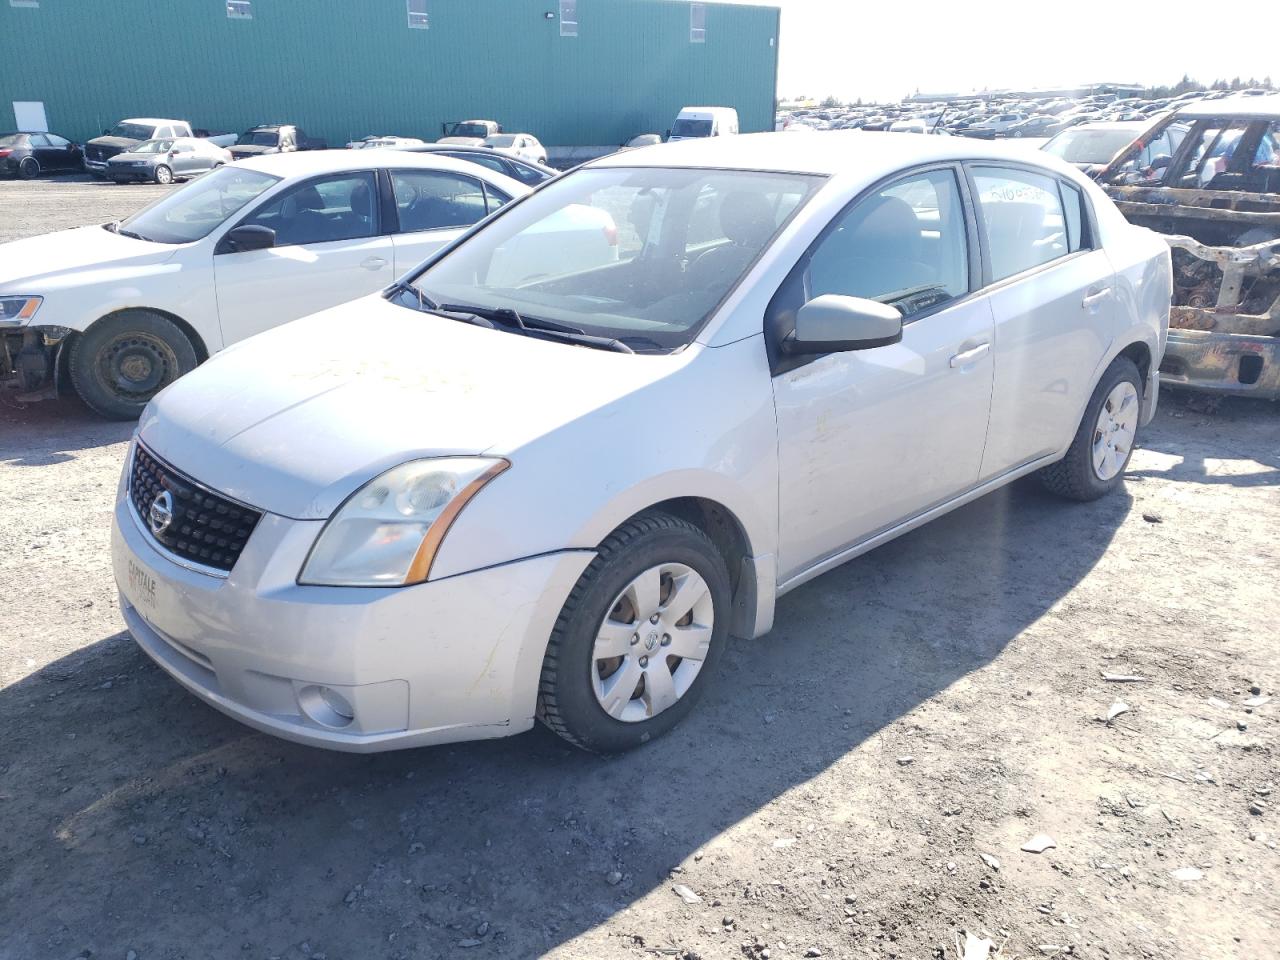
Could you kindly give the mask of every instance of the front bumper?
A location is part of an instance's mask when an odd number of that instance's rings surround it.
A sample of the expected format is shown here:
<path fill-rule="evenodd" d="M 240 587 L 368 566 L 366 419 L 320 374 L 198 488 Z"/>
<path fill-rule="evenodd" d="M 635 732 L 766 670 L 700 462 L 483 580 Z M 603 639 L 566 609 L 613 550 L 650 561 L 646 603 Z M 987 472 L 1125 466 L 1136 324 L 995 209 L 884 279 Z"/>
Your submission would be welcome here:
<path fill-rule="evenodd" d="M 177 564 L 144 530 L 126 496 L 118 496 L 113 520 L 112 557 L 125 623 L 142 649 L 179 683 L 210 705 L 256 729 L 302 744 L 354 752 L 369 752 L 511 735 L 533 724 L 538 681 L 547 640 L 565 599 L 593 553 L 574 550 L 532 558 L 403 589 L 298 586 L 295 578 L 323 523 L 264 515 L 229 576 L 215 577 Z M 337 713 L 331 706 L 334 693 L 347 709 Z"/>
<path fill-rule="evenodd" d="M 89 172 L 100 173 L 105 172 L 108 166 L 108 162 L 104 160 L 91 160 L 86 157 L 83 161 L 84 169 Z"/>
<path fill-rule="evenodd" d="M 1170 328 L 1165 356 L 1161 366 L 1162 379 L 1167 385 L 1226 395 L 1249 396 L 1273 400 L 1280 399 L 1280 338 L 1242 334 L 1230 334 L 1213 331 Z"/>

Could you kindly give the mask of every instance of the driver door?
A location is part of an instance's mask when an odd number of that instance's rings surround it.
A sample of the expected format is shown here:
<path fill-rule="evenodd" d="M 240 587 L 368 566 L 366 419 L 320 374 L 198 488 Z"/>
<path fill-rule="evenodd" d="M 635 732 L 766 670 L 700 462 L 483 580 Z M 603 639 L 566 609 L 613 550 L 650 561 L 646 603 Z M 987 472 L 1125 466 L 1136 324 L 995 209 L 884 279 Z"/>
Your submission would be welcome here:
<path fill-rule="evenodd" d="M 780 531 L 779 570 L 783 582 L 823 560 L 959 495 L 977 484 L 986 437 L 993 384 L 993 315 L 989 299 L 980 291 L 976 232 L 963 204 L 957 170 L 949 166 L 909 174 L 859 201 L 837 216 L 789 277 L 770 311 L 780 317 L 819 295 L 836 294 L 880 300 L 897 306 L 905 316 L 901 343 L 864 350 L 776 363 L 773 382 L 778 431 Z"/>
<path fill-rule="evenodd" d="M 381 230 L 376 176 L 372 171 L 356 171 L 310 179 L 272 197 L 236 225 L 260 225 L 276 231 L 276 245 L 270 249 L 236 252 L 224 237 L 215 250 L 214 261 L 218 308 L 223 336 L 227 345 L 272 327 L 382 289 L 394 279 L 392 239 Z"/>

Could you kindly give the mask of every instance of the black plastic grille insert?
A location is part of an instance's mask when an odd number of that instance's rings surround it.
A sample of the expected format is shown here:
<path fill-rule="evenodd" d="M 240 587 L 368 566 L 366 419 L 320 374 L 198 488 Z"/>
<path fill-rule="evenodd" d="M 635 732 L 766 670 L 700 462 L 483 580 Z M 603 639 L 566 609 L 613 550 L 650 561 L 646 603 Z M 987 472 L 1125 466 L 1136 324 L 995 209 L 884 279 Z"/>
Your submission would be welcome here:
<path fill-rule="evenodd" d="M 225 572 L 233 568 L 254 528 L 261 517 L 261 513 L 211 491 L 187 478 L 137 444 L 129 482 L 129 497 L 143 524 L 164 548 L 182 559 Z M 171 494 L 172 517 L 168 524 L 159 528 L 151 522 L 151 506 L 166 490 Z"/>

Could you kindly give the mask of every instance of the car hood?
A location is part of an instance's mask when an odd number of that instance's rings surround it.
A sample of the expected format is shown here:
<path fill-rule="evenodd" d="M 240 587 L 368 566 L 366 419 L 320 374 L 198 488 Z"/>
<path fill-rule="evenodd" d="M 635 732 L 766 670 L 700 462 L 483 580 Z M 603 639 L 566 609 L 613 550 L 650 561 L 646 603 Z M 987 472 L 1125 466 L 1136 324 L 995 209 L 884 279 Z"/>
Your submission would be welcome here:
<path fill-rule="evenodd" d="M 119 150 L 125 150 L 142 142 L 144 142 L 136 139 L 113 136 L 103 136 L 88 141 L 88 145 L 115 148 Z"/>
<path fill-rule="evenodd" d="M 256 156 L 277 153 L 279 150 L 278 146 L 262 145 L 234 145 L 227 148 L 234 157 L 241 157 Z"/>
<path fill-rule="evenodd" d="M 671 355 L 630 355 L 535 339 L 424 314 L 386 302 L 375 294 L 269 331 L 221 353 L 159 394 L 142 418 L 138 437 L 158 456 L 210 488 L 271 513 L 302 520 L 327 518 L 361 485 L 391 467 L 416 458 L 483 454 L 502 457 L 578 418 L 591 415 L 606 417 L 610 403 L 668 375 L 688 362 L 694 351 Z"/>
<path fill-rule="evenodd" d="M 108 164 L 121 163 L 141 162 L 154 163 L 162 156 L 161 154 L 145 153 L 135 153 L 128 151 L 124 151 L 113 156 L 108 159 Z"/>
<path fill-rule="evenodd" d="M 0 292 L 47 295 L 49 285 L 78 285 L 101 281 L 107 272 L 115 272 L 121 269 L 163 263 L 174 255 L 176 247 L 122 236 L 99 226 L 88 226 L 0 244 Z"/>

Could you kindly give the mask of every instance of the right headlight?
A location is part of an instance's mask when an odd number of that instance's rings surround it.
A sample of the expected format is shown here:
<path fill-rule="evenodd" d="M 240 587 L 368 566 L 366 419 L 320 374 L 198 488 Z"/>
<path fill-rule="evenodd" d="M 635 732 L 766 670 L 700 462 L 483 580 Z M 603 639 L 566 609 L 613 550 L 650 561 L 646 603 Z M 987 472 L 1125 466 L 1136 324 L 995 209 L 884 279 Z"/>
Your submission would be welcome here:
<path fill-rule="evenodd" d="M 385 472 L 372 480 L 351 496 L 325 525 L 303 567 L 298 583 L 309 585 L 346 586 L 400 586 L 421 583 L 427 579 L 438 548 L 461 509 L 487 483 L 511 465 L 505 459 L 474 457 L 452 457 L 410 461 Z"/>
<path fill-rule="evenodd" d="M 20 325 L 33 318 L 40 307 L 43 298 L 38 296 L 0 296 L 0 325 L 8 325 L 13 326 Z"/>

